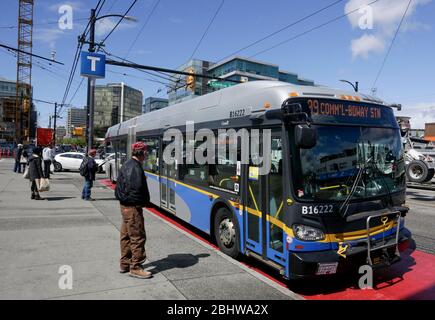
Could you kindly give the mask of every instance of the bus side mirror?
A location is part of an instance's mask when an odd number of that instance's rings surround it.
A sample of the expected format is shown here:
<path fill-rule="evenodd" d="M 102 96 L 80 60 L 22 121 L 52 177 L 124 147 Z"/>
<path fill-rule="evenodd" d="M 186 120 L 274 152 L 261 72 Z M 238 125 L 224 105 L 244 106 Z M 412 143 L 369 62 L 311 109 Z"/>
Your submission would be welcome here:
<path fill-rule="evenodd" d="M 271 110 L 267 110 L 265 113 L 265 117 L 270 120 L 273 119 L 277 119 L 282 120 L 283 118 L 283 113 L 282 109 L 273 109 Z"/>
<path fill-rule="evenodd" d="M 297 125 L 295 128 L 295 142 L 297 147 L 304 149 L 309 149 L 313 148 L 316 144 L 317 140 L 317 130 L 314 128 L 307 125 Z"/>

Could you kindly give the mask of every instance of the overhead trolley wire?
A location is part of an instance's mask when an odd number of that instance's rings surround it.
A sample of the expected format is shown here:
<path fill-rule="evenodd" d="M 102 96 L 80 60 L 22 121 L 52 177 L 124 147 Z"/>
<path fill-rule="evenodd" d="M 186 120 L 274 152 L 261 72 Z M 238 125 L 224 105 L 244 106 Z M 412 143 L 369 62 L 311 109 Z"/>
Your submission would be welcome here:
<path fill-rule="evenodd" d="M 329 20 L 321 24 L 311 28 L 290 38 L 280 42 L 270 47 L 260 51 L 254 54 L 249 57 L 250 58 L 257 56 L 271 50 L 291 41 L 295 40 L 307 34 L 326 26 L 347 16 L 356 12 L 365 7 L 373 4 L 382 0 L 375 0 L 371 2 L 370 2 L 359 7 L 346 13 Z"/>
<path fill-rule="evenodd" d="M 396 30 L 389 47 L 383 60 L 379 70 L 373 83 L 372 88 L 375 88 L 377 82 L 382 72 L 386 62 L 388 58 L 394 43 L 405 18 L 411 4 L 412 0 L 409 0 L 409 1 Z"/>
<path fill-rule="evenodd" d="M 219 60 L 223 60 L 235 55 L 236 54 L 249 48 L 263 41 L 272 37 L 277 34 L 294 26 L 330 8 L 338 4 L 339 3 L 345 1 L 343 0 L 336 0 L 328 5 L 317 10 L 291 23 L 265 36 L 241 48 L 226 56 Z"/>
<path fill-rule="evenodd" d="M 202 36 L 198 42 L 189 59 L 188 60 L 188 61 L 191 60 L 197 51 L 207 33 L 209 29 L 213 23 L 216 17 L 220 11 L 224 4 L 225 0 L 222 0 L 221 4 L 219 6 L 215 12 L 212 18 L 208 24 L 202 35 Z M 343 0 L 339 0 L 341 1 Z"/>
<path fill-rule="evenodd" d="M 130 11 L 135 4 L 136 4 L 137 0 L 134 0 L 130 6 L 112 29 L 106 36 L 100 44 L 98 44 L 99 47 L 103 46 L 105 41 L 106 41 L 119 25 L 125 17 Z"/>
<path fill-rule="evenodd" d="M 125 56 L 124 60 L 127 58 L 130 53 L 132 49 L 136 43 L 139 37 L 148 23 L 155 10 L 160 2 L 160 0 L 157 0 L 154 5 L 147 18 L 139 31 L 136 36 L 134 40 L 130 46 Z"/>

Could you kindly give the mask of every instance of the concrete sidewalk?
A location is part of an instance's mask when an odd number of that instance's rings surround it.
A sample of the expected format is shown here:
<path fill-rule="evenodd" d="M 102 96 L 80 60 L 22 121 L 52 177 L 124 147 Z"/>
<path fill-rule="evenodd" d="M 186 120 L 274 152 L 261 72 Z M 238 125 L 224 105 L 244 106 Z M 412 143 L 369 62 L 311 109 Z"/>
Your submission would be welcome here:
<path fill-rule="evenodd" d="M 300 297 L 191 236 L 184 233 L 149 212 L 145 212 L 145 222 L 148 241 L 146 245 L 148 259 L 144 267 L 154 273 L 154 277 L 146 280 L 132 278 L 125 274 L 118 274 L 120 213 L 118 203 L 113 196 L 113 191 L 96 182 L 92 192 L 96 201 L 88 202 L 80 200 L 82 180 L 78 174 L 73 172 L 57 173 L 51 177 L 51 191 L 40 194 L 45 200 L 40 201 L 30 200 L 30 184 L 19 175 L 12 172 L 13 164 L 11 159 L 1 159 L 0 167 L 0 299 L 296 299 Z M 73 289 L 59 289 L 59 268 L 64 265 L 71 266 L 73 273 Z"/>

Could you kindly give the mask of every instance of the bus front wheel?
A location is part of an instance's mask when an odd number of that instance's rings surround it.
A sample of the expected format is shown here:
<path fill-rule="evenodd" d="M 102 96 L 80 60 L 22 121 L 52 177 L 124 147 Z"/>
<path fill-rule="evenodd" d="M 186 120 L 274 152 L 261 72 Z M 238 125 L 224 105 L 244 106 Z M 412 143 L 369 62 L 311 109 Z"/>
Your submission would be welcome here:
<path fill-rule="evenodd" d="M 228 208 L 224 207 L 218 209 L 214 218 L 214 233 L 216 242 L 222 252 L 234 258 L 238 257 L 240 253 L 239 248 L 239 232 L 232 213 Z"/>

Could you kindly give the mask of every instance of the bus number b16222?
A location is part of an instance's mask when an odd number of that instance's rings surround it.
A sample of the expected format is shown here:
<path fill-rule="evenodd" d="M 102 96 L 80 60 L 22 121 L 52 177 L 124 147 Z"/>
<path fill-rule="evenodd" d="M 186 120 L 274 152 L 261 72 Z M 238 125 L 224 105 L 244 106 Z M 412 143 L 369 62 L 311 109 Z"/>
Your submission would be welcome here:
<path fill-rule="evenodd" d="M 302 207 L 301 211 L 303 215 L 313 215 L 322 214 L 333 213 L 333 205 L 317 205 L 315 206 L 302 206 Z"/>

